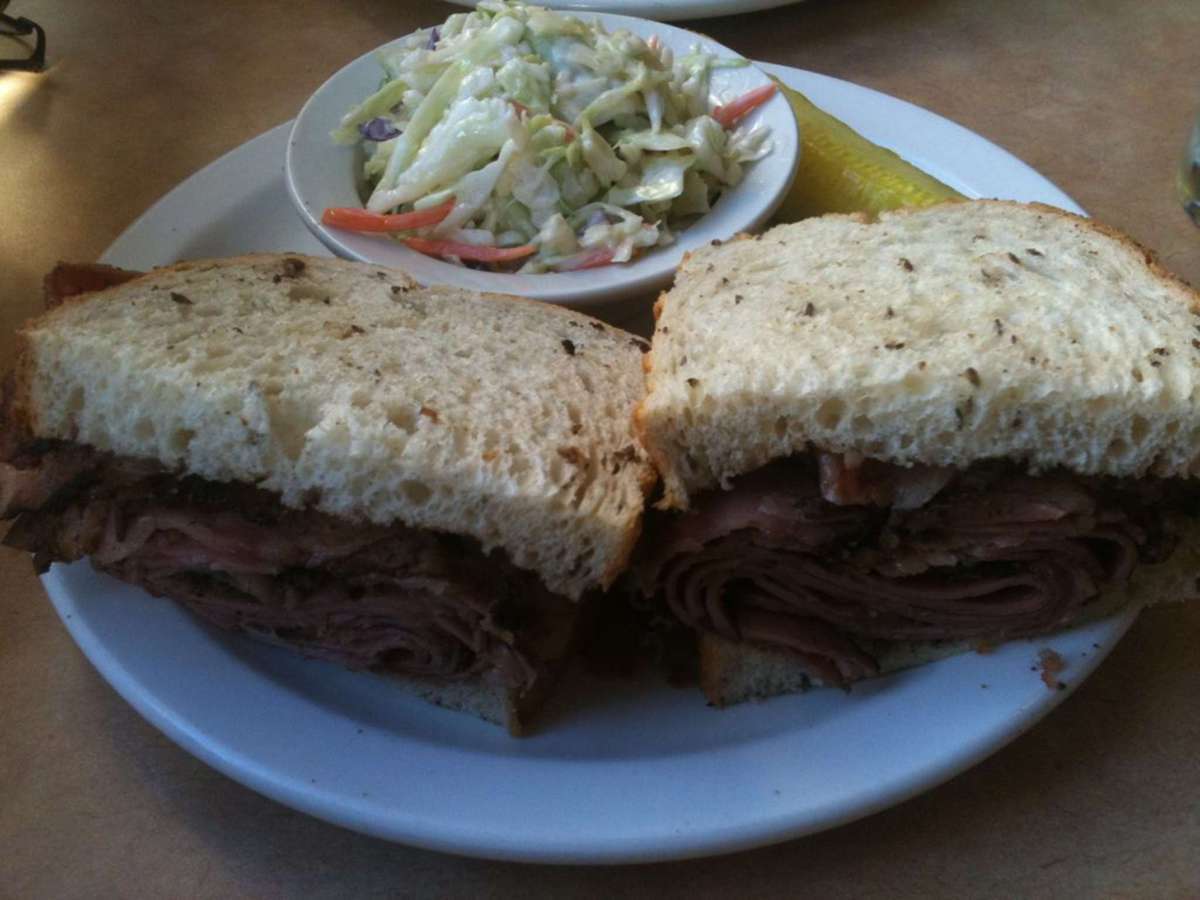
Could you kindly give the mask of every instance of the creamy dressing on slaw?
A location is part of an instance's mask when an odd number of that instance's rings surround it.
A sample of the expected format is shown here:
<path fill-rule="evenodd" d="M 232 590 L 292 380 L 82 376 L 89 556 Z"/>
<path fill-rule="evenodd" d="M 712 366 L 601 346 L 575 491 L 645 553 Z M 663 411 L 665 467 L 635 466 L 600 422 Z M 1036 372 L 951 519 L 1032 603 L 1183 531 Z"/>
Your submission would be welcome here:
<path fill-rule="evenodd" d="M 771 152 L 771 140 L 765 126 L 726 128 L 714 118 L 709 76 L 717 67 L 746 65 L 745 60 L 720 60 L 696 46 L 680 57 L 655 39 L 646 40 L 625 30 L 608 33 L 600 24 L 519 3 L 484 0 L 473 12 L 452 15 L 443 25 L 412 34 L 379 55 L 385 74 L 378 90 L 348 112 L 332 137 L 341 143 L 363 143 L 367 210 L 376 213 L 404 213 L 454 202 L 452 210 L 439 223 L 418 230 L 420 235 L 452 244 L 529 249 L 519 271 L 531 273 L 571 269 L 601 262 L 626 262 L 647 248 L 672 243 L 675 232 L 708 211 L 721 192 L 742 180 L 743 166 Z"/>

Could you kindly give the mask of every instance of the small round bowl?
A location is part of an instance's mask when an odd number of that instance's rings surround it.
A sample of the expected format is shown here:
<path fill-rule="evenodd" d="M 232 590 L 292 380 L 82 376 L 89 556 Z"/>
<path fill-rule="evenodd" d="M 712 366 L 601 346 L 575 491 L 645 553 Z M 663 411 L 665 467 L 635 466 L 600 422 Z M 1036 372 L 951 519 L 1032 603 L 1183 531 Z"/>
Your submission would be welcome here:
<path fill-rule="evenodd" d="M 584 309 L 606 307 L 623 297 L 638 298 L 667 285 L 685 253 L 715 239 L 723 239 L 761 227 L 782 201 L 799 161 L 799 137 L 795 120 L 784 97 L 776 95 L 744 119 L 747 124 L 763 123 L 771 130 L 772 150 L 765 158 L 746 165 L 742 182 L 722 194 L 711 211 L 677 234 L 674 244 L 649 250 L 631 262 L 575 272 L 521 275 L 472 270 L 423 255 L 386 236 L 357 233 L 323 226 L 319 218 L 327 207 L 362 206 L 357 189 L 357 167 L 362 158 L 360 148 L 335 145 L 330 135 L 348 110 L 378 87 L 381 70 L 376 56 L 386 45 L 349 63 L 326 81 L 308 100 L 295 120 L 288 142 L 285 171 L 290 198 L 309 230 L 337 256 L 403 269 L 424 284 L 444 284 L 476 290 L 510 293 Z M 740 58 L 738 54 L 704 36 L 669 25 L 626 16 L 601 14 L 595 16 L 610 32 L 622 28 L 646 38 L 655 35 L 679 55 L 698 43 L 719 58 Z M 769 81 L 768 77 L 754 66 L 714 70 L 711 80 L 712 96 L 725 102 Z"/>

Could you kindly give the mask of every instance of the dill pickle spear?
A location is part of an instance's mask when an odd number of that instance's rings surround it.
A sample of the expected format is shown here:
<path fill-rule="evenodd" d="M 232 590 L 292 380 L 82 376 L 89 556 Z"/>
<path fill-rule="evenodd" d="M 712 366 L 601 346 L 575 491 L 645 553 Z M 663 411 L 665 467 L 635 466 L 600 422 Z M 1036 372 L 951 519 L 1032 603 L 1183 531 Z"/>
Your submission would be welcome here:
<path fill-rule="evenodd" d="M 832 212 L 878 212 L 903 206 L 918 207 L 953 199 L 964 199 L 963 195 L 903 159 L 894 152 L 871 142 L 836 118 L 817 107 L 803 95 L 775 80 L 791 106 L 798 123 L 802 147 L 797 174 L 785 200 L 775 216 L 775 222 L 788 222 Z"/>

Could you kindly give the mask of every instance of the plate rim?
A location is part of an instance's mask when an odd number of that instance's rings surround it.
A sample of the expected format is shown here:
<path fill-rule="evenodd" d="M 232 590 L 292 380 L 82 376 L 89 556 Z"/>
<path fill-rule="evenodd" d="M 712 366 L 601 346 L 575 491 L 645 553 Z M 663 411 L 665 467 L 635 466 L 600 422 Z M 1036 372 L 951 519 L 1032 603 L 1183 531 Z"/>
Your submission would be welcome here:
<path fill-rule="evenodd" d="M 525 862 L 605 864 L 683 859 L 731 852 L 782 841 L 840 825 L 901 802 L 959 774 L 1028 729 L 1065 699 L 1095 668 L 1137 616 L 1133 609 L 1103 623 L 1097 634 L 1102 645 L 1074 670 L 1070 691 L 1048 692 L 1025 709 L 953 748 L 951 761 L 916 769 L 881 791 L 814 816 L 794 808 L 781 815 L 765 815 L 724 828 L 660 835 L 652 845 L 640 838 L 569 836 L 547 845 L 515 844 L 486 829 L 464 827 L 437 832 L 413 830 L 413 824 L 373 819 L 333 795 L 298 785 L 203 738 L 188 721 L 188 711 L 163 706 L 151 685 L 140 684 L 118 656 L 89 628 L 84 617 L 72 615 L 77 598 L 63 581 L 69 572 L 57 565 L 43 578 L 48 594 L 76 643 L 113 688 L 145 718 L 185 750 L 240 783 L 275 800 L 329 822 L 383 838 L 443 852 Z M 834 78 L 788 67 L 759 63 L 763 69 L 808 92 L 812 85 L 824 85 L 894 107 L 896 103 L 930 118 L 939 128 L 986 145 L 990 154 L 1002 154 L 1008 164 L 1021 167 L 1045 188 L 1046 195 L 1058 195 L 1078 211 L 1072 200 L 1026 164 L 993 143 L 955 123 L 887 94 Z M 223 163 L 253 148 L 279 141 L 289 125 L 284 123 L 222 156 L 167 193 L 113 242 L 103 259 L 114 263 L 134 250 L 136 230 L 154 221 L 155 212 L 183 199 L 189 187 L 220 170 Z"/>
<path fill-rule="evenodd" d="M 745 14 L 765 11 L 783 6 L 798 4 L 803 0 L 666 0 L 632 0 L 632 2 L 604 0 L 540 0 L 540 4 L 559 11 L 577 14 L 592 13 L 609 13 L 633 16 L 666 22 L 711 18 L 720 16 Z M 449 0 L 449 2 L 462 7 L 473 8 L 476 4 L 475 0 Z"/>

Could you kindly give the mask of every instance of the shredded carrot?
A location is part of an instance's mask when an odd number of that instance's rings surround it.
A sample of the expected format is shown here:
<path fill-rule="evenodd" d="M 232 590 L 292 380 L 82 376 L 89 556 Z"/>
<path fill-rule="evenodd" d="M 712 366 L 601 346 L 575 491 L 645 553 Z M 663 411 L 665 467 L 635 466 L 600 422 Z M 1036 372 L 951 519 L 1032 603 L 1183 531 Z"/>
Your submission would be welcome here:
<path fill-rule="evenodd" d="M 434 240 L 414 237 L 405 239 L 404 243 L 410 248 L 426 255 L 441 257 L 454 256 L 464 260 L 483 262 L 506 262 L 524 258 L 537 252 L 537 245 L 531 244 L 504 248 L 487 245 L 478 245 L 446 240 Z"/>
<path fill-rule="evenodd" d="M 729 128 L 751 111 L 768 101 L 776 93 L 777 87 L 773 82 L 751 90 L 732 101 L 716 108 L 712 113 L 712 117 L 725 128 Z"/>
<path fill-rule="evenodd" d="M 399 214 L 381 214 L 358 208 L 348 207 L 339 207 L 327 208 L 322 215 L 323 224 L 343 229 L 364 232 L 391 232 L 409 230 L 439 223 L 449 215 L 455 206 L 455 199 L 451 198 L 438 206 Z"/>
<path fill-rule="evenodd" d="M 597 248 L 584 251 L 566 259 L 554 266 L 557 271 L 574 271 L 595 268 L 613 263 L 614 251 L 610 248 Z"/>

